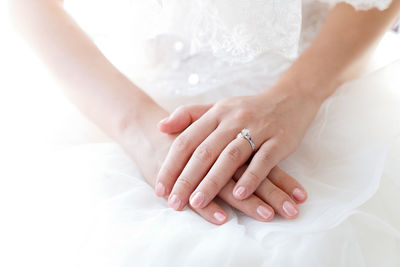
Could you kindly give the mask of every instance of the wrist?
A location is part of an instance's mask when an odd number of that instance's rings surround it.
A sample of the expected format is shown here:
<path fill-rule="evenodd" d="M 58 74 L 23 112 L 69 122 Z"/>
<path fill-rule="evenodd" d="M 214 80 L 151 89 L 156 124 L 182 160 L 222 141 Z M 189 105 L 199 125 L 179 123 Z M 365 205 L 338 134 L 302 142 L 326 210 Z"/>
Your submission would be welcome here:
<path fill-rule="evenodd" d="M 318 57 L 314 54 L 310 55 L 311 51 L 306 51 L 293 63 L 291 67 L 284 72 L 278 80 L 274 87 L 283 88 L 287 88 L 290 92 L 307 98 L 320 106 L 345 80 L 343 77 L 343 70 L 338 70 L 338 68 L 327 67 L 320 62 L 320 60 L 314 60 Z"/>
<path fill-rule="evenodd" d="M 168 112 L 161 108 L 160 106 L 151 104 L 139 110 L 140 114 L 136 119 L 128 118 L 119 138 L 117 141 L 138 167 L 142 174 L 150 185 L 154 187 L 155 180 L 158 171 L 162 164 L 162 161 L 165 157 L 174 138 L 174 136 L 163 133 L 159 131 L 157 125 L 160 120 L 168 116 Z"/>
<path fill-rule="evenodd" d="M 335 90 L 340 84 L 335 78 L 321 80 L 317 78 L 308 78 L 304 73 L 300 73 L 293 75 L 290 71 L 283 74 L 277 82 L 272 86 L 273 90 L 277 90 L 287 94 L 292 95 L 306 99 L 310 101 L 310 103 L 315 105 L 319 107 Z"/>
<path fill-rule="evenodd" d="M 118 122 L 116 127 L 117 134 L 116 138 L 118 142 L 125 143 L 129 143 L 136 142 L 135 140 L 145 135 L 149 138 L 154 139 L 154 134 L 159 132 L 157 128 L 157 123 L 162 119 L 168 116 L 168 112 L 152 100 L 150 99 L 143 99 L 140 104 L 134 105 L 128 110 L 124 113 Z"/>

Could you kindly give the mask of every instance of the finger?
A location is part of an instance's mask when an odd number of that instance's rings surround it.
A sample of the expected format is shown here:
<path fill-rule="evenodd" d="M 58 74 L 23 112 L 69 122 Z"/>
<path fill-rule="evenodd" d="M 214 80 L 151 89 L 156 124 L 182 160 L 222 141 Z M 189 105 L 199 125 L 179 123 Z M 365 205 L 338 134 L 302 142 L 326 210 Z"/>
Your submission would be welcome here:
<path fill-rule="evenodd" d="M 243 212 L 247 215 L 258 220 L 267 222 L 272 220 L 274 216 L 274 212 L 272 208 L 260 198 L 254 195 L 252 195 L 248 198 L 244 200 L 238 200 L 233 197 L 232 190 L 235 186 L 235 182 L 231 179 L 223 189 L 219 192 L 218 196 L 228 204 L 237 209 Z"/>
<path fill-rule="evenodd" d="M 236 183 L 243 174 L 248 166 L 248 164 L 245 164 L 243 165 L 237 169 L 237 170 L 232 178 Z"/>
<path fill-rule="evenodd" d="M 278 167 L 274 167 L 271 171 L 268 176 L 268 179 L 278 187 L 284 191 L 287 195 L 291 196 L 293 200 L 294 200 L 298 203 L 302 203 L 306 201 L 307 197 L 307 193 L 306 191 L 297 180 L 282 170 Z"/>
<path fill-rule="evenodd" d="M 307 198 L 307 193 L 303 186 L 295 179 L 277 166 L 275 166 L 268 175 L 268 179 L 272 182 L 278 187 L 282 189 L 287 195 L 291 196 L 293 200 L 297 203 L 303 203 Z M 233 178 L 234 181 L 238 181 L 245 171 L 248 166 L 245 164 L 238 169 Z M 303 191 L 305 195 L 305 198 L 302 193 L 299 194 L 297 188 Z"/>
<path fill-rule="evenodd" d="M 191 209 L 199 215 L 211 223 L 218 225 L 224 224 L 227 220 L 228 216 L 225 210 L 219 205 L 214 201 L 213 201 L 211 202 L 210 202 L 208 206 L 207 206 L 202 209 L 195 208 L 189 205 L 188 205 L 190 209 Z"/>
<path fill-rule="evenodd" d="M 299 212 L 298 208 L 295 202 L 291 199 L 292 198 L 269 180 L 270 179 L 265 179 L 256 190 L 256 195 L 264 201 L 273 207 L 276 212 L 283 217 L 287 219 L 293 219 L 297 217 Z"/>
<path fill-rule="evenodd" d="M 281 190 L 268 179 L 265 179 L 256 190 L 255 194 L 267 203 L 271 205 L 278 214 L 285 218 L 292 219 L 296 218 L 298 214 L 298 209 L 296 205 L 290 197 L 286 193 Z M 248 166 L 244 165 L 238 170 L 233 177 L 233 180 L 236 181 L 240 178 L 245 171 Z M 281 175 L 286 174 L 278 167 L 274 167 L 274 172 L 272 172 L 272 176 L 278 180 L 277 174 Z M 240 201 L 246 201 L 244 200 L 237 200 Z"/>
<path fill-rule="evenodd" d="M 202 209 L 196 208 L 193 207 L 189 205 L 190 208 L 202 217 L 208 221 L 214 224 L 219 225 L 223 224 L 227 221 L 228 217 L 227 213 L 215 202 L 213 200 L 209 205 Z"/>
<path fill-rule="evenodd" d="M 186 105 L 178 107 L 170 116 L 162 120 L 158 123 L 158 127 L 160 131 L 170 134 L 182 132 L 186 128 L 199 118 L 212 107 L 213 104 L 201 104 L 196 105 Z"/>
<path fill-rule="evenodd" d="M 271 138 L 262 144 L 260 148 L 256 153 L 250 163 L 248 167 L 237 183 L 235 188 L 233 192 L 235 198 L 239 200 L 245 199 L 249 196 L 254 193 L 257 188 L 266 177 L 273 167 L 280 161 L 283 154 L 284 149 L 278 143 L 277 139 Z"/>
<path fill-rule="evenodd" d="M 206 113 L 202 119 L 196 121 L 192 124 L 175 139 L 169 150 L 166 158 L 161 167 L 156 180 L 156 196 L 164 196 L 170 193 L 176 180 L 186 164 L 196 147 L 198 147 L 201 142 L 214 131 L 218 123 L 214 117 Z M 177 203 L 173 204 L 176 206 Z"/>
<path fill-rule="evenodd" d="M 242 138 L 236 138 L 226 146 L 210 170 L 190 197 L 190 202 L 192 206 L 201 208 L 207 205 L 218 193 L 232 177 L 238 168 L 245 163 L 251 154 L 252 150 L 247 141 Z"/>
<path fill-rule="evenodd" d="M 188 202 L 190 196 L 195 189 L 206 175 L 211 166 L 212 166 L 225 147 L 235 138 L 234 132 L 230 130 L 222 130 L 218 128 L 210 135 L 197 147 L 186 165 L 176 181 L 171 192 L 171 196 L 175 195 L 179 200 L 179 206 L 176 207 L 177 210 L 183 209 Z M 197 200 L 200 201 L 203 199 L 203 195 L 198 195 Z M 192 203 L 194 206 L 199 207 L 197 203 Z"/>

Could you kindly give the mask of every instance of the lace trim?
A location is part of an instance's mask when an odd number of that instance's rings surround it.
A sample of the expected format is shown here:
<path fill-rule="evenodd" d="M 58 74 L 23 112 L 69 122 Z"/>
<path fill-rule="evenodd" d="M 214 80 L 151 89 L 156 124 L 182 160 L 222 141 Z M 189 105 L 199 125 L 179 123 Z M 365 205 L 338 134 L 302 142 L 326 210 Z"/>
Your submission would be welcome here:
<path fill-rule="evenodd" d="M 237 1 L 233 5 L 231 1 L 223 0 L 195 0 L 190 4 L 192 9 L 189 14 L 193 15 L 186 21 L 180 22 L 187 25 L 170 25 L 175 33 L 179 27 L 184 28 L 181 32 L 190 32 L 191 53 L 195 53 L 206 50 L 211 50 L 215 56 L 226 61 L 235 62 L 249 62 L 261 54 L 266 53 L 281 54 L 288 58 L 295 58 L 298 54 L 298 44 L 301 28 L 301 0 L 288 0 L 284 2 L 272 0 Z M 179 9 L 186 5 L 180 2 L 188 0 L 162 1 L 162 7 L 168 12 L 182 13 Z M 169 14 L 165 17 L 171 17 L 173 14 Z"/>
<path fill-rule="evenodd" d="M 355 9 L 360 10 L 366 10 L 374 8 L 378 8 L 379 10 L 383 10 L 385 9 L 391 4 L 392 0 L 318 0 L 321 2 L 328 3 L 332 5 L 334 5 L 343 2 L 352 5 Z"/>

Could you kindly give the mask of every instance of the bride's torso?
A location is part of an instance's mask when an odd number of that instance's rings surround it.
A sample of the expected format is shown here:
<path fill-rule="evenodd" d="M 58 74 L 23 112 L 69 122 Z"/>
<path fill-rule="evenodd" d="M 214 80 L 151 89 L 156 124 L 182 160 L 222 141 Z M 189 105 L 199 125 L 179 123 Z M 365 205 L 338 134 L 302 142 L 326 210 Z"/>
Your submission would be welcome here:
<path fill-rule="evenodd" d="M 253 94 L 270 87 L 311 42 L 322 25 L 333 4 L 339 0 L 299 0 L 277 1 L 272 0 L 244 1 L 212 0 L 161 0 L 143 1 L 135 0 L 103 1 L 84 0 L 86 1 L 66 0 L 66 7 L 90 35 L 107 57 L 129 77 L 156 99 L 166 103 L 178 98 L 182 100 L 166 106 L 171 109 L 178 104 L 194 101 L 192 97 L 196 96 L 196 102 L 207 102 L 231 95 Z M 356 8 L 363 9 L 372 7 L 385 8 L 391 0 L 349 0 Z M 214 91 L 213 98 L 208 92 Z"/>

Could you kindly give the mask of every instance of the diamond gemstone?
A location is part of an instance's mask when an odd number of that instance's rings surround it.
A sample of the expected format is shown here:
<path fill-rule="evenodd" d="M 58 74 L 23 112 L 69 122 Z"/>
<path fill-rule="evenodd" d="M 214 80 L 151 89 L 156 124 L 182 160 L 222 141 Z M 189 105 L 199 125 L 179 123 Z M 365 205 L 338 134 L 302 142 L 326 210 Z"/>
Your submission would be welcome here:
<path fill-rule="evenodd" d="M 250 131 L 248 129 L 244 128 L 241 132 L 244 136 L 246 136 L 250 135 Z"/>

